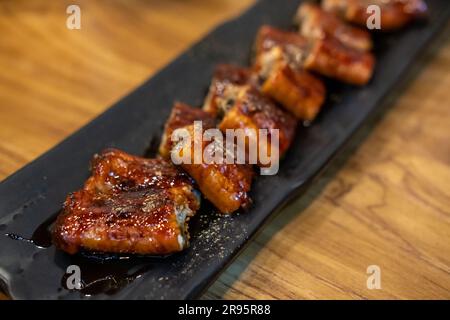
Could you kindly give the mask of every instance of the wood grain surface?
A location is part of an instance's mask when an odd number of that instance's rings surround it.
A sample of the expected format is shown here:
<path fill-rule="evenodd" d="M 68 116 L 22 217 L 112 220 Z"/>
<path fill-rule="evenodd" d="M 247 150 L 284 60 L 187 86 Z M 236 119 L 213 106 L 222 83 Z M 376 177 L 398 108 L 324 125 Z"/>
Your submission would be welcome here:
<path fill-rule="evenodd" d="M 318 299 L 388 299 L 429 298 L 450 299 L 450 24 L 435 47 L 431 48 L 421 61 L 413 79 L 388 106 L 388 111 L 364 128 L 325 174 L 309 188 L 307 194 L 282 210 L 204 294 L 203 298 L 248 299 Z M 0 3 L 0 179 L 4 178 L 49 149 L 86 123 L 167 63 L 215 25 L 237 14 L 251 4 L 252 0 L 83 1 L 5 0 Z M 81 9 L 81 30 L 67 30 L 66 25 L 66 6 L 77 3 Z M 381 268 L 381 290 L 369 290 L 366 285 L 367 277 L 366 268 L 375 264 Z"/>

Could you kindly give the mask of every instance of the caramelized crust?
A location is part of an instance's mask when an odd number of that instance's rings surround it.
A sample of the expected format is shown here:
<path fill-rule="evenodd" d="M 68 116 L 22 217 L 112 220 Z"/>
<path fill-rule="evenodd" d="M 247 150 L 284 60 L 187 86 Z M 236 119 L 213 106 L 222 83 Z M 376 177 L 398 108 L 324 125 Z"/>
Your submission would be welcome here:
<path fill-rule="evenodd" d="M 255 53 L 258 54 L 262 52 L 267 51 L 271 49 L 276 46 L 280 46 L 285 49 L 291 46 L 302 49 L 306 48 L 308 46 L 308 42 L 304 37 L 300 36 L 295 32 L 286 31 L 267 25 L 263 25 L 259 30 L 256 38 L 255 47 Z"/>
<path fill-rule="evenodd" d="M 339 16 L 345 20 L 359 25 L 365 27 L 370 14 L 366 12 L 369 5 L 378 5 L 381 9 L 381 29 L 384 31 L 389 31 L 401 28 L 415 20 L 424 18 L 427 14 L 428 9 L 425 1 L 421 0 L 322 0 L 322 8 Z"/>
<path fill-rule="evenodd" d="M 334 78 L 355 85 L 364 85 L 371 79 L 375 64 L 375 57 L 370 53 L 348 48 L 335 39 L 314 40 L 314 44 L 304 64 L 306 69 L 317 72 L 328 77 Z"/>
<path fill-rule="evenodd" d="M 146 159 L 133 156 L 119 150 L 109 149 L 94 157 L 92 163 L 92 175 L 87 181 L 83 189 L 70 194 L 65 201 L 62 212 L 58 217 L 52 232 L 55 246 L 71 254 L 84 250 L 115 253 L 150 254 L 162 255 L 180 251 L 188 246 L 187 221 L 199 207 L 199 201 L 194 193 L 190 178 L 176 169 L 172 164 L 161 159 Z"/>
<path fill-rule="evenodd" d="M 171 136 L 174 130 L 183 127 L 190 125 L 194 123 L 194 121 L 201 121 L 205 127 L 215 127 L 215 118 L 211 114 L 204 111 L 198 108 L 194 108 L 184 103 L 176 102 L 173 107 L 170 115 L 164 127 L 164 131 L 159 149 L 159 152 L 162 157 L 168 159 L 170 158 L 170 152 L 173 146 L 173 144 L 171 140 Z"/>
<path fill-rule="evenodd" d="M 308 72 L 302 69 L 295 71 L 286 64 L 281 64 L 271 70 L 268 78 L 264 82 L 261 88 L 262 93 L 266 94 L 278 102 L 287 110 L 293 114 L 298 119 L 312 121 L 318 113 L 325 99 L 326 91 L 325 87 L 322 81 Z"/>
<path fill-rule="evenodd" d="M 182 157 L 186 152 L 190 152 L 190 163 L 180 163 L 181 167 L 196 181 L 202 194 L 212 203 L 218 208 L 221 213 L 228 214 L 233 212 L 241 208 L 247 209 L 251 203 L 251 200 L 247 193 L 250 189 L 252 180 L 254 173 L 251 165 L 241 164 L 236 164 L 235 160 L 233 164 L 219 163 L 208 163 L 203 159 L 198 165 L 194 160 L 194 144 L 197 143 L 201 146 L 201 152 L 203 156 L 207 151 L 212 158 L 214 151 L 213 143 L 204 140 L 195 142 L 194 137 L 194 125 L 183 128 L 190 134 L 191 138 L 189 145 L 178 144 L 174 146 L 174 150 Z M 224 148 L 222 146 L 214 145 L 216 147 Z"/>
<path fill-rule="evenodd" d="M 366 31 L 349 25 L 344 22 L 334 15 L 321 9 L 319 6 L 311 3 L 304 3 L 299 6 L 295 19 L 296 22 L 299 26 L 299 33 L 305 37 L 314 39 L 335 38 L 343 44 L 352 48 L 365 51 L 371 50 L 372 46 L 372 42 L 370 34 Z"/>
<path fill-rule="evenodd" d="M 272 98 L 283 106 L 287 110 L 293 114 L 296 118 L 309 121 L 313 120 L 318 113 L 325 99 L 326 90 L 322 81 L 318 78 L 303 69 L 303 61 L 307 55 L 308 46 L 307 41 L 303 37 L 296 33 L 283 31 L 272 27 L 264 26 L 259 31 L 255 45 L 256 51 L 255 65 L 254 67 L 262 82 L 261 88 L 262 92 Z"/>
<path fill-rule="evenodd" d="M 252 73 L 251 70 L 230 64 L 220 64 L 216 66 L 207 97 L 206 97 L 203 109 L 214 117 L 222 117 L 228 110 L 232 106 L 240 91 L 248 85 L 256 82 L 256 79 Z"/>
<path fill-rule="evenodd" d="M 303 37 L 296 32 L 289 32 L 265 25 L 259 29 L 254 46 L 255 56 L 254 66 L 255 70 L 258 74 L 267 74 L 267 62 L 273 60 L 273 58 L 268 58 L 266 54 L 274 48 L 279 47 L 283 55 L 283 59 L 294 69 L 301 68 L 304 60 L 309 49 L 310 43 L 307 39 Z"/>
<path fill-rule="evenodd" d="M 225 116 L 219 126 L 222 131 L 226 131 L 226 129 L 253 129 L 257 131 L 259 129 L 279 129 L 279 153 L 281 157 L 290 145 L 295 135 L 296 123 L 296 119 L 289 114 L 278 108 L 274 104 L 271 100 L 265 97 L 253 87 L 249 87 L 239 96 L 235 104 Z M 259 147 L 259 141 L 256 141 L 256 142 Z M 269 135 L 269 145 L 270 143 L 270 133 Z M 270 151 L 270 144 L 268 148 Z"/>

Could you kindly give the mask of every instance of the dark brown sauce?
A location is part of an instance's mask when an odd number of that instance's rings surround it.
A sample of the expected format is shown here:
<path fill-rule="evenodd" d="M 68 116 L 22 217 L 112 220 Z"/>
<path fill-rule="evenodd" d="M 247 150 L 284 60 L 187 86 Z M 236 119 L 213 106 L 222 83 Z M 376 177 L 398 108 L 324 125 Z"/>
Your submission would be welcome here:
<path fill-rule="evenodd" d="M 15 240 L 22 241 L 32 244 L 40 248 L 47 248 L 52 246 L 51 228 L 56 219 L 56 218 L 60 211 L 52 214 L 52 215 L 37 227 L 30 238 L 25 237 L 21 235 L 13 233 L 6 233 L 5 235 L 11 239 Z"/>

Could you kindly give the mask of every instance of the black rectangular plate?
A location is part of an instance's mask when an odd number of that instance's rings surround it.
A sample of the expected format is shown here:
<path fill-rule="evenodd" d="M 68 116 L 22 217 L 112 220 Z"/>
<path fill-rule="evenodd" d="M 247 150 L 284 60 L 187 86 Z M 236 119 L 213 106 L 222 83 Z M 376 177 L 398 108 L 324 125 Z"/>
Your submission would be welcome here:
<path fill-rule="evenodd" d="M 201 104 L 209 84 L 214 66 L 222 61 L 248 65 L 252 44 L 258 27 L 265 23 L 288 29 L 300 1 L 284 0 L 264 0 L 258 2 L 241 16 L 220 26 L 153 77 L 93 121 L 48 152 L 2 182 L 0 186 L 0 275 L 4 288 L 13 299 L 77 299 L 81 298 L 100 299 L 110 298 L 181 299 L 198 297 L 237 254 L 268 218 L 292 197 L 302 192 L 307 184 L 317 175 L 368 116 L 380 107 L 382 101 L 393 92 L 419 54 L 446 23 L 450 14 L 448 0 L 429 0 L 430 18 L 427 23 L 413 26 L 400 32 L 376 37 L 377 68 L 371 83 L 361 89 L 332 82 L 328 86 L 331 97 L 316 121 L 309 128 L 300 128 L 294 144 L 282 162 L 277 176 L 259 176 L 251 192 L 254 204 L 249 213 L 220 218 L 208 204 L 203 205 L 201 216 L 192 222 L 192 246 L 182 253 L 164 258 L 133 258 L 129 260 L 94 261 L 85 257 L 71 257 L 55 250 L 54 246 L 44 249 L 25 242 L 13 240 L 3 234 L 12 233 L 30 237 L 41 224 L 59 210 L 66 195 L 80 187 L 89 174 L 88 163 L 93 154 L 107 147 L 117 147 L 134 154 L 142 155 L 159 141 L 164 122 L 168 116 L 174 99 L 194 105 Z M 90 283 L 96 279 L 109 279 L 90 286 L 84 293 L 66 290 L 61 285 L 66 269 L 69 264 L 79 264 L 83 280 Z"/>

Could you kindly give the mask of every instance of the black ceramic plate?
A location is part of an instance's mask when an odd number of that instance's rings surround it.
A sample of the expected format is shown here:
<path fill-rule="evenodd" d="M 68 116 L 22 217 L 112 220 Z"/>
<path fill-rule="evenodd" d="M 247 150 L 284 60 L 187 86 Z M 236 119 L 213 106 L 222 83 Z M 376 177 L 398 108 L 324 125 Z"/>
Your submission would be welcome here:
<path fill-rule="evenodd" d="M 93 154 L 107 147 L 117 147 L 134 154 L 143 155 L 158 143 L 164 122 L 168 116 L 174 99 L 200 106 L 210 81 L 213 68 L 219 62 L 248 64 L 252 43 L 258 27 L 265 23 L 281 27 L 288 28 L 299 2 L 290 0 L 276 1 L 267 0 L 259 2 L 242 16 L 219 27 L 157 74 L 92 122 L 51 150 L 2 182 L 0 186 L 0 277 L 4 287 L 13 299 L 54 298 L 70 299 L 89 298 L 114 298 L 177 299 L 197 297 L 215 278 L 270 216 L 293 196 L 299 194 L 329 161 L 370 114 L 380 107 L 381 102 L 395 90 L 395 86 L 404 76 L 414 62 L 417 55 L 446 22 L 450 12 L 447 0 L 428 0 L 431 15 L 428 23 L 413 26 L 395 34 L 376 36 L 377 69 L 373 79 L 367 87 L 359 88 L 329 82 L 330 98 L 314 125 L 299 130 L 294 144 L 282 162 L 277 176 L 262 176 L 257 178 L 252 191 L 254 205 L 248 213 L 236 214 L 230 217 L 221 217 L 205 202 L 200 215 L 191 223 L 192 239 L 191 247 L 182 253 L 164 258 L 134 258 L 102 257 L 70 256 L 55 250 L 53 246 L 40 248 L 28 242 L 15 240 L 5 234 L 13 234 L 36 240 L 42 246 L 46 246 L 44 239 L 46 223 L 60 208 L 66 194 L 79 188 L 89 174 L 88 163 Z M 80 265 L 83 281 L 89 286 L 83 291 L 69 291 L 62 286 L 66 267 L 72 264 Z"/>

